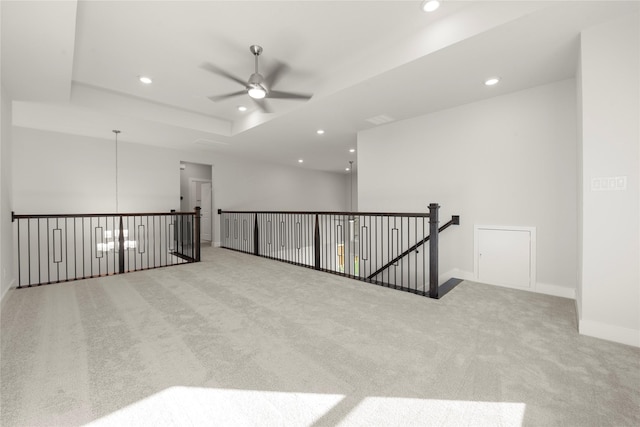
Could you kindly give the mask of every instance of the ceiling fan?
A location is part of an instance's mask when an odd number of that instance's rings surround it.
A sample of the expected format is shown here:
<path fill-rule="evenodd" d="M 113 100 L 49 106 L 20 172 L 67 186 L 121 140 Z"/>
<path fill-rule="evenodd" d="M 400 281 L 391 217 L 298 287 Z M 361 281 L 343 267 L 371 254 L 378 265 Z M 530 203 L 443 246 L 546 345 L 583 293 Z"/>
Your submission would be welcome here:
<path fill-rule="evenodd" d="M 263 112 L 270 113 L 271 111 L 264 99 L 288 99 L 307 100 L 311 98 L 311 94 L 298 93 L 273 90 L 273 87 L 288 68 L 285 64 L 279 62 L 273 71 L 266 77 L 259 73 L 258 64 L 258 58 L 263 51 L 263 47 L 256 45 L 252 45 L 248 48 L 254 56 L 255 60 L 255 72 L 245 81 L 210 63 L 205 63 L 201 67 L 213 73 L 234 81 L 244 86 L 243 90 L 225 94 L 207 97 L 212 101 L 216 102 L 239 95 L 248 94 Z"/>

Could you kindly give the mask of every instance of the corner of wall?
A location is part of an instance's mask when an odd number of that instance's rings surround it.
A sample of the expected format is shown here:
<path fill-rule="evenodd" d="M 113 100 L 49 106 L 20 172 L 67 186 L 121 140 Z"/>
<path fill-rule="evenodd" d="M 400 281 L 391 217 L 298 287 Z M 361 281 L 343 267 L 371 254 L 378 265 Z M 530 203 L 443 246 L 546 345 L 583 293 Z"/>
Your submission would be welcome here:
<path fill-rule="evenodd" d="M 8 291 L 15 283 L 14 248 L 14 235 L 11 212 L 13 208 L 12 148 L 12 101 L 5 89 L 4 85 L 0 84 L 0 121 L 1 125 L 0 138 L 0 300 L 3 300 Z"/>
<path fill-rule="evenodd" d="M 0 296 L 0 306 L 4 303 L 5 297 L 8 293 L 8 292 L 11 288 L 15 287 L 15 279 L 12 279 L 8 285 L 2 285 L 2 292 Z"/>

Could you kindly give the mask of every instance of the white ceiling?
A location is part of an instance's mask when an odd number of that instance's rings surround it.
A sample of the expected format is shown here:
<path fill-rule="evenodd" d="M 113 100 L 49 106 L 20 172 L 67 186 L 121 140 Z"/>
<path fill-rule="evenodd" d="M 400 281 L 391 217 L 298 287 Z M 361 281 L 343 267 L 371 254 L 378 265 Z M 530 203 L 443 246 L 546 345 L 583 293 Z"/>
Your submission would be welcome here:
<path fill-rule="evenodd" d="M 580 30 L 639 8 L 637 2 L 591 1 L 443 1 L 441 9 L 428 15 L 420 10 L 420 1 L 1 1 L 2 83 L 14 101 L 13 125 L 112 139 L 112 129 L 121 129 L 119 140 L 190 150 L 211 150 L 250 156 L 294 166 L 303 157 L 300 167 L 339 172 L 356 156 L 347 151 L 356 147 L 356 132 L 376 126 L 365 119 L 383 115 L 399 120 L 575 76 Z M 240 85 L 201 68 L 208 62 L 244 80 L 253 72 L 252 43 L 264 47 L 259 69 L 266 75 L 280 61 L 289 67 L 274 89 L 314 94 L 310 101 L 268 100 L 273 114 L 260 113 L 246 94 L 216 103 L 206 97 L 241 90 Z M 503 78 L 499 86 L 485 87 L 482 81 L 495 74 Z M 142 85 L 137 78 L 144 74 L 154 79 L 151 85 Z M 244 114 L 236 110 L 240 104 L 250 108 Z M 320 127 L 327 132 L 321 136 L 315 133 Z"/>

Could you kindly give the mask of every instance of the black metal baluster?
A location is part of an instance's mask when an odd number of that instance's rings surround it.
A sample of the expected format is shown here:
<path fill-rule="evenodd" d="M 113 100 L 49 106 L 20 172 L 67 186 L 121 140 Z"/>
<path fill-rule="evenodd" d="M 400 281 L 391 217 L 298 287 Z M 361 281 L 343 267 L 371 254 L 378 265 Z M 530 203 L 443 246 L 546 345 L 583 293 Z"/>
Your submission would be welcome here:
<path fill-rule="evenodd" d="M 77 227 L 76 222 L 77 224 L 77 218 L 73 217 L 73 234 L 74 238 L 73 239 L 74 243 L 73 248 L 74 246 L 74 279 L 78 279 L 77 262 Z"/>
<path fill-rule="evenodd" d="M 155 215 L 153 216 L 152 216 L 153 236 L 153 264 L 153 268 L 157 267 L 156 253 L 157 235 L 158 234 L 156 230 L 156 215 Z"/>
<path fill-rule="evenodd" d="M 254 219 L 253 243 L 253 247 L 254 255 L 259 255 L 259 239 L 258 232 L 259 234 L 258 217 L 258 213 L 256 213 Z"/>
<path fill-rule="evenodd" d="M 112 272 L 114 274 L 118 274 L 120 268 L 116 266 L 116 262 L 119 262 L 119 253 L 116 257 L 116 251 L 117 253 L 116 246 L 117 242 L 116 241 L 116 230 L 119 229 L 119 223 L 116 227 L 116 217 L 113 215 L 111 215 L 112 225 L 111 235 L 111 239 L 113 244 L 113 248 L 112 265 L 113 263 Z M 107 265 L 109 265 L 108 262 L 108 256 L 107 259 Z M 107 225 L 104 227 L 106 228 L 109 226 Z M 110 243 L 106 241 L 107 245 Z M 107 269 L 108 271 L 108 266 Z"/>
<path fill-rule="evenodd" d="M 47 281 L 50 285 L 51 282 L 50 275 L 50 233 L 49 218 L 47 218 Z"/>
<path fill-rule="evenodd" d="M 416 254 L 415 261 L 413 271 L 413 276 L 415 279 L 415 288 L 416 294 L 418 291 L 418 255 L 420 254 L 420 250 L 416 249 L 415 256 Z M 418 217 L 414 215 L 413 220 L 413 241 L 418 244 Z"/>
<path fill-rule="evenodd" d="M 387 244 L 388 246 L 387 259 L 390 260 L 394 257 L 392 257 L 391 242 L 391 238 L 390 234 L 391 232 L 390 217 L 388 216 L 386 217 L 387 221 L 387 240 L 388 238 Z M 390 276 L 391 270 L 391 265 L 387 270 L 387 279 L 386 283 L 390 286 L 391 284 L 391 280 Z M 383 280 L 384 278 L 384 272 L 383 274 Z"/>
<path fill-rule="evenodd" d="M 119 217 L 119 222 L 118 229 L 119 227 L 118 244 L 118 248 L 119 253 L 118 260 L 118 270 L 119 274 L 123 274 L 126 270 L 125 263 L 125 254 L 124 250 L 125 245 L 124 234 L 124 222 L 121 214 Z M 115 238 L 114 240 L 114 248 L 115 246 Z M 115 235 L 115 230 L 114 233 Z"/>
<path fill-rule="evenodd" d="M 421 242 L 424 242 L 421 249 L 422 257 L 422 262 L 421 260 L 423 272 L 422 276 L 423 280 L 423 287 L 422 291 L 424 296 L 424 275 L 426 270 L 425 261 L 425 256 L 427 251 L 425 237 L 425 217 L 422 217 L 422 227 Z"/>
<path fill-rule="evenodd" d="M 406 272 L 407 270 L 406 283 L 404 274 L 402 274 L 402 286 L 411 289 L 411 285 L 410 274 L 411 269 L 410 256 L 407 256 L 406 260 L 407 266 Z M 410 239 L 410 217 L 406 217 L 407 235 L 407 247 L 411 246 Z M 401 243 L 400 249 L 402 250 L 405 246 Z M 401 219 L 401 222 L 404 223 L 403 219 Z M 402 265 L 404 266 L 404 262 Z"/>
<path fill-rule="evenodd" d="M 65 281 L 69 281 L 69 266 L 68 261 L 69 263 L 68 254 L 68 219 L 66 216 L 64 219 L 64 226 L 65 248 L 65 270 L 66 276 Z"/>
<path fill-rule="evenodd" d="M 147 268 L 151 268 L 150 261 L 150 254 L 149 239 L 150 235 L 149 230 L 149 215 L 147 215 L 146 218 L 146 230 L 145 245 L 146 245 L 145 249 L 147 257 Z"/>
<path fill-rule="evenodd" d="M 22 264 L 20 245 L 20 240 L 21 242 L 20 235 L 20 219 L 18 219 L 17 222 L 17 234 L 18 266 L 18 284 L 17 288 L 20 289 L 22 286 L 21 276 Z M 13 217 L 13 212 L 12 211 L 12 215 Z"/>
<path fill-rule="evenodd" d="M 28 252 L 28 274 L 29 288 L 31 285 L 31 254 L 30 245 L 31 241 L 30 226 L 31 220 L 27 218 L 27 224 L 28 248 L 27 246 Z M 41 283 L 41 276 L 40 272 L 41 268 L 40 261 L 40 232 L 39 225 L 40 221 L 39 217 L 37 221 L 38 229 L 38 272 L 39 278 L 38 282 Z"/>
<path fill-rule="evenodd" d="M 60 263 L 62 260 L 59 262 L 56 261 L 56 254 L 55 237 L 55 233 L 54 236 L 53 248 L 54 256 L 54 263 L 56 264 L 56 268 L 57 282 L 58 284 L 60 281 Z M 54 229 L 54 233 L 59 230 L 59 218 L 56 218 L 56 228 Z M 62 251 L 62 236 L 60 232 L 60 252 L 63 252 Z M 61 253 L 59 254 L 62 255 Z"/>
<path fill-rule="evenodd" d="M 93 226 L 92 221 L 93 223 L 93 217 L 90 217 L 90 263 L 91 261 L 90 270 L 91 274 L 90 278 L 94 276 L 93 271 L 93 265 L 94 249 L 93 241 L 94 233 Z"/>
<path fill-rule="evenodd" d="M 128 256 L 131 251 L 131 242 L 137 242 L 136 235 L 136 219 L 134 215 L 133 220 L 133 240 L 131 240 L 131 236 L 129 236 L 127 244 L 128 248 L 127 249 L 127 254 Z M 133 251 L 134 269 L 134 271 L 137 271 L 137 263 L 136 256 L 137 244 Z M 130 230 L 129 225 L 129 217 L 127 217 L 127 229 Z M 129 258 L 129 256 L 126 257 Z"/>

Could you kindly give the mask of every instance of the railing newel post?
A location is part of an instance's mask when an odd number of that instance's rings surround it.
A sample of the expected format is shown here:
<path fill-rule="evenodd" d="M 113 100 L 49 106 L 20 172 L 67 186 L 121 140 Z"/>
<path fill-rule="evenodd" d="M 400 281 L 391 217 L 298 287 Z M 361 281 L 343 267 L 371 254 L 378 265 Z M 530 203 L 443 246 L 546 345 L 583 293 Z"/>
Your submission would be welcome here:
<path fill-rule="evenodd" d="M 201 216 L 200 212 L 202 207 L 196 206 L 194 216 L 194 240 L 193 238 L 194 246 L 194 250 L 195 258 L 196 263 L 201 261 L 201 243 L 200 228 Z"/>
<path fill-rule="evenodd" d="M 429 297 L 437 299 L 439 297 L 438 292 L 438 236 L 439 232 L 438 227 L 439 222 L 438 211 L 440 206 L 436 203 L 431 203 L 429 206 L 429 223 L 430 227 L 429 264 Z"/>

